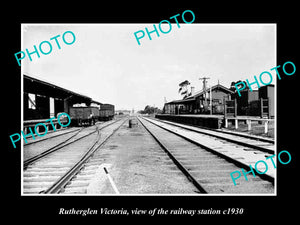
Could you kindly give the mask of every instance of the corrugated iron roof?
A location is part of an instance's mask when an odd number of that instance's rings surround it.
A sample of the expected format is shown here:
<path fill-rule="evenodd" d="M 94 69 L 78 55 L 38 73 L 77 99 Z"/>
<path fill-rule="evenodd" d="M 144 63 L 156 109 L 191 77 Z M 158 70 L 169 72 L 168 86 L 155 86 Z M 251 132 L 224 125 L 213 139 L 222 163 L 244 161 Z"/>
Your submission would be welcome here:
<path fill-rule="evenodd" d="M 87 96 L 70 90 L 64 88 L 37 78 L 23 74 L 24 84 L 23 82 L 24 86 L 23 91 L 27 93 L 31 93 L 39 95 L 52 97 L 54 98 L 67 99 L 71 99 L 74 101 L 91 102 L 102 105 L 101 104 L 103 103 L 98 102 Z"/>

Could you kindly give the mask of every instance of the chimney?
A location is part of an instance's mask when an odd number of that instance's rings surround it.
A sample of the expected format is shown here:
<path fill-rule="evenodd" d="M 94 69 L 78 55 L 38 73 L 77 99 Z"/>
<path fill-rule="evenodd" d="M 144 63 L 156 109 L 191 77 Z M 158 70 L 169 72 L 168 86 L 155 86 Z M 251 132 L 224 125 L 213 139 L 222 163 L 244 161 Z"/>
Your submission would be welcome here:
<path fill-rule="evenodd" d="M 194 95 L 195 91 L 193 90 L 196 88 L 192 87 L 191 88 L 191 95 Z"/>

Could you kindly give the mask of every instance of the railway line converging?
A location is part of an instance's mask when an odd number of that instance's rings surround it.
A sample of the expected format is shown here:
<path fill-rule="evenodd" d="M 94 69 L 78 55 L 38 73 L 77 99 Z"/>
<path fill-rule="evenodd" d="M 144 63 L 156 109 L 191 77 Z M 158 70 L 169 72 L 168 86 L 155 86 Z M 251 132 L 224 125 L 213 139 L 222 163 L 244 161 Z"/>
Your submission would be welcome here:
<path fill-rule="evenodd" d="M 257 194 L 270 193 L 274 193 L 274 178 L 275 172 L 270 170 L 268 174 L 264 174 L 260 176 L 247 175 L 248 181 L 240 179 L 235 187 L 231 179 L 230 173 L 241 168 L 245 168 L 249 171 L 249 164 L 253 163 L 260 159 L 270 156 L 270 154 L 260 150 L 261 146 L 253 145 L 251 148 L 239 145 L 233 142 L 193 131 L 160 121 L 147 118 L 138 118 L 143 125 L 166 152 L 173 161 L 188 178 L 199 190 L 202 193 L 209 193 L 218 194 L 222 193 L 249 194 L 253 193 Z M 269 144 L 267 150 L 271 150 Z"/>
<path fill-rule="evenodd" d="M 144 117 L 123 117 L 117 120 L 100 123 L 87 127 L 75 129 L 39 142 L 24 146 L 23 179 L 22 185 L 24 194 L 110 194 L 120 193 L 111 188 L 106 177 L 102 176 L 108 168 L 121 194 L 256 194 L 274 194 L 276 173 L 271 164 L 267 173 L 254 176 L 250 173 L 246 174 L 247 179 L 238 179 L 235 186 L 229 173 L 242 168 L 246 171 L 250 171 L 249 165 L 275 154 L 275 145 L 269 140 L 248 138 L 209 129 L 206 129 Z M 264 167 L 256 169 L 263 171 Z M 129 125 L 125 124 L 129 118 Z"/>
<path fill-rule="evenodd" d="M 128 118 L 123 118 L 123 119 L 112 121 L 114 122 L 109 122 L 103 126 L 95 125 L 81 130 L 71 137 L 55 146 L 36 155 L 24 161 L 23 182 L 23 193 L 32 194 L 47 193 L 45 194 L 58 193 L 72 178 L 81 168 L 89 157 L 120 127 Z"/>

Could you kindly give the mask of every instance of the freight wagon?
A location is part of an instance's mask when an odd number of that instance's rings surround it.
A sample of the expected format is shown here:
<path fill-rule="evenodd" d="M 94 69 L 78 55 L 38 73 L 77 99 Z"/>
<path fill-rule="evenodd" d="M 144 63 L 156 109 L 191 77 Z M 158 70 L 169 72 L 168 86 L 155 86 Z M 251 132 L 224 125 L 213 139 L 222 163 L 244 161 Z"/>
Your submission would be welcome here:
<path fill-rule="evenodd" d="M 99 120 L 102 121 L 107 121 L 113 119 L 115 111 L 115 109 L 114 105 L 108 104 L 103 104 L 100 106 L 99 115 Z"/>
<path fill-rule="evenodd" d="M 94 122 L 97 122 L 99 118 L 99 109 L 96 107 L 70 107 L 69 116 L 70 114 L 72 126 L 73 125 L 77 125 L 79 126 L 88 125 L 92 125 L 96 123 Z"/>

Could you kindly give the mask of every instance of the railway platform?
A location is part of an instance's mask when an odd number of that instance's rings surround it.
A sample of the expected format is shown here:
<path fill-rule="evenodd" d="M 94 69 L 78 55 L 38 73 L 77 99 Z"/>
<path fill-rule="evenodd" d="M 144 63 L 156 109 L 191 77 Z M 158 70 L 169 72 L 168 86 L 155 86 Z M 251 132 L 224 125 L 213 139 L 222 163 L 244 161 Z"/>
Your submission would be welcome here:
<path fill-rule="evenodd" d="M 203 127 L 218 129 L 220 129 L 223 121 L 224 117 L 223 115 L 202 115 L 196 114 L 198 115 L 183 114 L 179 115 L 165 114 L 157 114 L 155 117 L 159 119 L 166 120 L 174 122 L 182 123 L 191 125 L 195 125 Z"/>
<path fill-rule="evenodd" d="M 220 129 L 222 128 L 229 131 L 234 131 L 242 133 L 248 132 L 246 133 L 251 134 L 257 134 L 262 135 L 266 137 L 270 137 L 274 138 L 274 125 L 275 119 L 262 118 L 255 116 L 228 116 L 224 117 L 224 115 L 210 115 L 200 114 L 202 115 L 184 114 L 177 115 L 171 114 L 156 114 L 155 118 L 168 121 L 173 122 L 189 125 L 202 127 L 214 129 Z"/>

